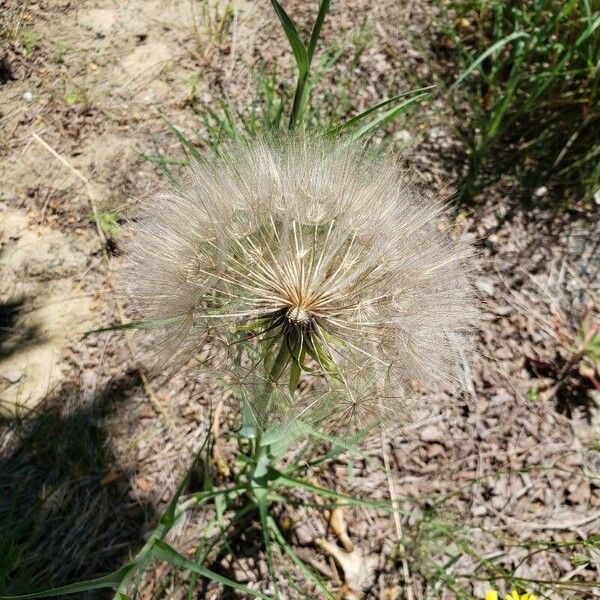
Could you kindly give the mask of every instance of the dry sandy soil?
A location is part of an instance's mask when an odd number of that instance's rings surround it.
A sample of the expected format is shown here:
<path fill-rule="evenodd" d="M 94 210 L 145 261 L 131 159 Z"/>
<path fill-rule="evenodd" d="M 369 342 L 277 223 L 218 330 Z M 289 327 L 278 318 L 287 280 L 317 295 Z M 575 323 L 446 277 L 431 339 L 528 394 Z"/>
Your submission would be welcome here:
<path fill-rule="evenodd" d="M 228 14 L 223 3 L 182 0 L 52 0 L 23 3 L 9 0 L 0 5 L 3 48 L 0 52 L 0 266 L 0 539 L 0 591 L 27 591 L 97 575 L 119 566 L 142 545 L 207 434 L 209 408 L 222 394 L 208 376 L 190 369 L 166 383 L 148 382 L 130 350 L 137 343 L 117 333 L 84 335 L 86 331 L 113 324 L 123 317 L 112 290 L 112 271 L 118 260 L 118 237 L 113 240 L 110 219 L 123 217 L 155 186 L 160 171 L 144 155 L 182 155 L 165 119 L 203 146 L 209 134 L 191 107 L 218 109 L 221 98 L 244 108 L 255 98 L 255 71 L 276 65 L 281 74 L 291 73 L 291 58 L 267 2 L 237 2 Z M 351 538 L 368 566 L 363 590 L 365 599 L 483 597 L 492 568 L 481 567 L 481 556 L 528 580 L 541 598 L 600 598 L 600 551 L 590 543 L 600 530 L 600 412 L 589 369 L 571 361 L 571 347 L 586 309 L 598 303 L 599 253 L 595 215 L 584 208 L 554 211 L 552 191 L 540 190 L 530 203 L 517 202 L 514 182 L 504 178 L 482 193 L 474 207 L 460 211 L 454 227 L 477 244 L 476 284 L 483 307 L 464 394 L 428 397 L 411 424 L 385 442 L 370 443 L 362 455 L 345 457 L 312 474 L 325 487 L 370 498 L 389 498 L 392 488 L 404 513 L 400 521 L 365 509 L 345 509 Z M 324 78 L 314 98 L 327 109 L 350 115 L 377 100 L 431 81 L 427 39 L 436 15 L 434 8 L 409 1 L 402 4 L 355 1 L 335 4 L 324 29 L 324 41 L 349 48 Z M 464 158 L 442 98 L 388 129 L 392 147 L 427 194 L 453 194 Z M 300 508 L 283 511 L 294 547 L 338 591 L 346 574 L 314 543 L 319 536 L 337 542 L 321 510 Z M 265 591 L 264 557 L 250 536 L 237 556 L 221 557 L 215 568 Z M 142 598 L 186 598 L 186 579 L 158 565 L 148 573 L 140 592 Z M 198 510 L 168 540 L 188 555 L 210 515 Z M 309 22 L 313 7 L 294 1 L 285 5 L 303 24 Z M 228 436 L 234 420 L 226 409 L 222 424 L 226 452 L 235 446 Z M 319 597 L 317 592 L 298 593 L 288 589 L 289 598 Z M 564 582 L 560 593 L 542 583 L 550 579 Z M 92 217 L 94 213 L 107 215 L 102 229 Z M 554 546 L 530 553 L 540 540 Z M 211 588 L 197 597 L 222 597 Z"/>

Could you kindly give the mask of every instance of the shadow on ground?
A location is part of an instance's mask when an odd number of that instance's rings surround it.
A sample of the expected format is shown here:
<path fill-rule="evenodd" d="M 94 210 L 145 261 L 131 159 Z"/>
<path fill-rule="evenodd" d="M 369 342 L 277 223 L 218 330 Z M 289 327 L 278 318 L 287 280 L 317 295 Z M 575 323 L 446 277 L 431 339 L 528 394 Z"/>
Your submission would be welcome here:
<path fill-rule="evenodd" d="M 33 417 L 0 420 L 0 595 L 26 593 L 73 582 L 107 573 L 118 568 L 141 543 L 145 524 L 156 519 L 152 507 L 131 499 L 129 492 L 129 474 L 119 468 L 107 442 L 105 416 L 126 410 L 131 393 L 139 386 L 139 378 L 134 372 L 110 382 L 83 406 L 79 387 L 73 384 L 65 385 L 41 406 Z M 73 595 L 68 598 L 112 598 L 112 589 Z"/>
<path fill-rule="evenodd" d="M 0 303 L 0 360 L 8 357 L 28 347 L 45 341 L 45 336 L 40 330 L 38 325 L 20 325 L 19 321 L 26 312 L 27 308 L 25 299 L 14 299 L 6 302 Z"/>

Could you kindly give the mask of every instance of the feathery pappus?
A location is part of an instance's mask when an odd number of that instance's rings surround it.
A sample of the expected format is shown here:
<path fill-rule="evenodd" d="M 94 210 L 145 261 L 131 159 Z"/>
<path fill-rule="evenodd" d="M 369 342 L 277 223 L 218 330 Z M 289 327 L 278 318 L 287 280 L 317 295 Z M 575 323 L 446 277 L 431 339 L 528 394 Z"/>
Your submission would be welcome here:
<path fill-rule="evenodd" d="M 392 399 L 404 397 L 416 381 L 426 386 L 452 378 L 467 330 L 474 315 L 467 265 L 471 251 L 466 244 L 453 240 L 440 226 L 446 208 L 423 200 L 391 159 L 369 154 L 357 143 L 293 136 L 273 140 L 233 141 L 218 154 L 190 164 L 180 184 L 146 202 L 137 220 L 129 226 L 125 236 L 125 265 L 119 278 L 138 320 L 156 324 L 149 332 L 155 342 L 157 365 L 176 368 L 191 359 L 207 341 L 221 349 L 238 348 L 241 343 L 256 349 L 247 371 L 274 385 L 284 382 L 292 399 L 303 376 L 326 383 L 313 405 L 321 407 L 315 414 L 348 422 L 397 413 Z"/>

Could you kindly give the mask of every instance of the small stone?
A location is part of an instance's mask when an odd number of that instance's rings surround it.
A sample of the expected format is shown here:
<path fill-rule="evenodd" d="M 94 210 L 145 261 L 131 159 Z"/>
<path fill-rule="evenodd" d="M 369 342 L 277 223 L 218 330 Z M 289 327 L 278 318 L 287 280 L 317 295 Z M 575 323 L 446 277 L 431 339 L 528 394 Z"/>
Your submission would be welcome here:
<path fill-rule="evenodd" d="M 590 483 L 587 481 L 582 481 L 579 485 L 571 484 L 568 489 L 569 491 L 568 497 L 570 502 L 574 504 L 580 504 L 585 505 L 589 500 L 591 496 L 591 492 Z"/>
<path fill-rule="evenodd" d="M 245 583 L 251 581 L 250 573 L 248 568 L 243 568 L 239 566 L 233 566 L 233 577 L 236 582 Z"/>
<path fill-rule="evenodd" d="M 11 384 L 18 383 L 22 379 L 23 375 L 22 371 L 15 367 L 9 367 L 2 372 L 1 376 Z"/>
<path fill-rule="evenodd" d="M 97 374 L 95 370 L 91 369 L 84 369 L 80 375 L 80 383 L 83 394 L 87 397 L 90 397 L 94 392 L 96 388 L 97 382 Z"/>
<path fill-rule="evenodd" d="M 506 499 L 504 498 L 500 495 L 493 495 L 491 499 L 491 504 L 496 510 L 501 511 L 502 511 L 506 503 Z"/>
<path fill-rule="evenodd" d="M 548 192 L 548 188 L 544 186 L 540 186 L 542 187 L 537 188 L 534 193 L 535 197 L 540 198 L 544 197 Z"/>
<path fill-rule="evenodd" d="M 433 127 L 429 130 L 429 135 L 431 139 L 437 139 L 443 137 L 447 135 L 445 128 L 437 126 Z"/>
<path fill-rule="evenodd" d="M 513 312 L 513 308 L 509 305 L 505 305 L 503 306 L 499 306 L 494 308 L 493 311 L 496 315 L 501 316 L 506 316 L 512 313 Z"/>
<path fill-rule="evenodd" d="M 139 493 L 143 495 L 147 495 L 149 492 L 151 488 L 150 484 L 146 479 L 142 477 L 138 477 L 136 480 L 136 486 L 138 490 Z"/>
<path fill-rule="evenodd" d="M 509 392 L 503 389 L 499 389 L 496 394 L 493 395 L 490 399 L 490 404 L 495 405 L 499 405 L 507 403 L 511 401 L 513 397 Z"/>
<path fill-rule="evenodd" d="M 138 413 L 138 418 L 142 419 L 149 418 L 155 418 L 156 416 L 156 412 L 153 407 L 148 404 L 144 404 L 140 409 Z"/>
<path fill-rule="evenodd" d="M 488 296 L 493 296 L 495 289 L 494 284 L 487 280 L 479 280 L 474 283 L 478 290 Z"/>
<path fill-rule="evenodd" d="M 314 538 L 307 526 L 301 525 L 296 527 L 294 531 L 296 539 L 299 545 L 305 546 L 313 543 Z"/>
<path fill-rule="evenodd" d="M 507 360 L 511 359 L 515 356 L 514 355 L 511 349 L 505 346 L 504 346 L 496 350 L 494 354 L 495 358 L 503 360 Z"/>
<path fill-rule="evenodd" d="M 33 102 L 34 98 L 33 93 L 30 91 L 26 91 L 23 95 L 23 100 L 28 103 L 29 103 Z"/>
<path fill-rule="evenodd" d="M 429 425 L 422 429 L 419 435 L 421 441 L 430 443 L 435 442 L 443 442 L 446 437 L 441 429 L 434 425 Z"/>
<path fill-rule="evenodd" d="M 404 129 L 402 129 L 395 132 L 394 137 L 397 141 L 402 142 L 407 142 L 411 140 L 412 138 L 411 134 L 408 130 Z"/>

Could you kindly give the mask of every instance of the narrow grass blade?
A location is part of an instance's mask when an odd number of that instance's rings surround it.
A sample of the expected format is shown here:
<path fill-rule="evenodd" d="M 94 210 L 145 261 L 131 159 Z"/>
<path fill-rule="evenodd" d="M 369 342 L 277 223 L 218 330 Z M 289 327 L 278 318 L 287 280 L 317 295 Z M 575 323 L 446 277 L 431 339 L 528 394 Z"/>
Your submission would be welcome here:
<path fill-rule="evenodd" d="M 328 130 L 326 134 L 334 134 L 356 123 L 372 113 L 406 96 L 426 91 L 437 86 L 433 85 L 420 88 L 403 93 L 387 99 L 374 105 L 343 123 L 335 127 Z"/>
<path fill-rule="evenodd" d="M 303 574 L 320 589 L 328 600 L 335 600 L 335 597 L 328 588 L 323 580 L 296 554 L 279 529 L 273 518 L 269 516 L 269 526 L 277 543 L 282 547 L 284 551 Z"/>
<path fill-rule="evenodd" d="M 560 173 L 566 173 L 572 170 L 581 166 L 587 162 L 597 160 L 600 156 L 600 143 L 591 148 L 591 150 L 582 157 L 570 165 L 559 172 Z"/>
<path fill-rule="evenodd" d="M 159 523 L 133 561 L 130 563 L 133 567 L 120 584 L 118 592 L 121 592 L 133 577 L 138 576 L 142 573 L 146 566 L 156 543 L 164 538 L 172 527 L 185 512 L 189 504 L 199 504 L 214 496 L 215 492 L 208 491 L 203 494 L 201 498 L 195 497 L 180 505 L 178 501 L 181 495 L 189 483 L 189 480 L 197 462 L 207 443 L 208 437 L 206 437 L 192 461 L 184 479 L 180 483 L 174 495 L 171 499 L 166 509 L 160 517 Z"/>
<path fill-rule="evenodd" d="M 280 21 L 293 52 L 300 77 L 304 77 L 308 73 L 310 61 L 307 51 L 298 34 L 295 24 L 277 0 L 271 0 L 272 5 Z"/>
<path fill-rule="evenodd" d="M 166 165 L 184 166 L 187 165 L 187 161 L 180 159 L 171 158 L 158 154 L 147 154 L 141 153 L 139 157 L 143 160 L 157 164 L 161 166 Z"/>
<path fill-rule="evenodd" d="M 163 119 L 169 128 L 175 135 L 182 146 L 186 152 L 198 161 L 202 161 L 203 157 L 196 147 L 184 136 L 182 132 L 163 117 Z"/>
<path fill-rule="evenodd" d="M 324 20 L 329 9 L 331 0 L 321 0 L 317 17 L 315 21 L 309 42 L 307 51 L 309 64 L 311 63 L 316 47 Z"/>
<path fill-rule="evenodd" d="M 170 183 L 176 188 L 178 184 L 177 180 L 171 168 L 174 163 L 173 160 L 163 154 L 155 138 L 153 142 L 156 151 L 155 155 L 142 156 L 145 160 L 149 160 L 158 164 L 164 174 Z M 187 161 L 181 161 L 183 165 L 187 164 Z"/>
<path fill-rule="evenodd" d="M 112 325 L 112 326 L 86 331 L 83 337 L 96 333 L 102 333 L 114 331 L 145 329 L 152 329 L 175 323 L 182 321 L 185 317 L 178 316 L 169 318 L 149 321 L 142 321 L 123 324 Z"/>
<path fill-rule="evenodd" d="M 166 562 L 178 568 L 186 570 L 241 592 L 243 592 L 253 597 L 267 600 L 271 600 L 271 597 L 251 589 L 247 587 L 210 570 L 184 557 L 169 545 L 163 541 L 157 541 L 154 545 L 153 549 L 151 553 L 156 559 Z"/>
<path fill-rule="evenodd" d="M 388 111 L 379 116 L 375 119 L 352 134 L 351 138 L 357 140 L 368 134 L 372 134 L 378 129 L 385 126 L 394 119 L 408 110 L 411 106 L 429 95 L 428 91 L 407 99 Z"/>
<path fill-rule="evenodd" d="M 548 71 L 545 82 L 537 87 L 534 94 L 528 100 L 526 104 L 526 109 L 533 105 L 542 97 L 546 90 L 558 77 L 565 77 L 564 68 L 580 46 L 595 33 L 596 29 L 600 26 L 600 15 L 594 21 L 590 23 L 586 29 L 578 38 L 575 42 L 563 55 L 553 69 Z"/>
<path fill-rule="evenodd" d="M 499 40 L 487 49 L 474 61 L 461 74 L 448 90 L 451 91 L 455 88 L 474 70 L 489 56 L 493 54 L 511 42 L 517 39 L 529 37 L 529 35 L 523 31 L 516 31 Z"/>
<path fill-rule="evenodd" d="M 254 488 L 254 497 L 258 506 L 266 557 L 267 559 L 267 566 L 275 591 L 276 597 L 279 598 L 279 586 L 278 577 L 274 567 L 271 545 L 271 540 L 269 532 L 268 519 L 268 494 L 266 488 Z"/>
<path fill-rule="evenodd" d="M 60 596 L 93 590 L 107 588 L 111 588 L 116 589 L 130 572 L 136 567 L 135 563 L 129 563 L 117 571 L 98 578 L 83 581 L 72 584 L 32 593 L 12 596 L 0 596 L 1 600 L 22 600 L 32 598 L 42 598 Z"/>
<path fill-rule="evenodd" d="M 312 492 L 318 495 L 343 501 L 343 504 L 362 506 L 374 509 L 381 509 L 393 511 L 393 507 L 391 502 L 377 502 L 365 500 L 346 495 L 313 485 L 305 481 L 289 477 L 282 474 L 274 480 L 274 485 L 279 484 L 298 489 L 299 488 Z"/>

